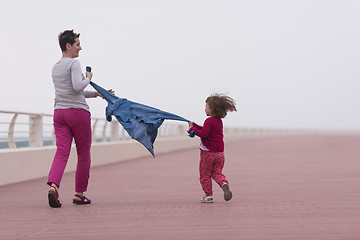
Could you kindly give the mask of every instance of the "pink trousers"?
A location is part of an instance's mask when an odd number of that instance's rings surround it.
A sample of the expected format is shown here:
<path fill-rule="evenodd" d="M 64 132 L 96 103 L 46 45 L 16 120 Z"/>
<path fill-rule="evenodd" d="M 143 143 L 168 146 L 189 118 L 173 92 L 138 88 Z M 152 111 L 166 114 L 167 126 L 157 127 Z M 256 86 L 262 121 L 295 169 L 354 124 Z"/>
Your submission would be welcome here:
<path fill-rule="evenodd" d="M 91 161 L 90 151 L 91 145 L 91 120 L 90 113 L 85 110 L 77 108 L 71 108 L 67 109 L 55 109 L 53 119 L 56 138 L 56 143 L 57 149 L 48 177 L 48 186 L 55 182 L 60 188 L 60 184 L 69 156 L 73 139 L 75 140 L 78 159 L 75 177 L 75 192 L 84 192 L 87 190 Z"/>
<path fill-rule="evenodd" d="M 222 172 L 224 165 L 225 160 L 224 153 L 222 152 L 210 152 L 201 150 L 200 155 L 200 162 L 199 166 L 200 178 L 200 182 L 204 191 L 206 195 L 207 196 L 211 196 L 213 195 L 212 186 L 212 179 L 221 187 L 223 183 L 227 183 L 228 185 L 228 182 L 226 178 L 222 173 Z"/>

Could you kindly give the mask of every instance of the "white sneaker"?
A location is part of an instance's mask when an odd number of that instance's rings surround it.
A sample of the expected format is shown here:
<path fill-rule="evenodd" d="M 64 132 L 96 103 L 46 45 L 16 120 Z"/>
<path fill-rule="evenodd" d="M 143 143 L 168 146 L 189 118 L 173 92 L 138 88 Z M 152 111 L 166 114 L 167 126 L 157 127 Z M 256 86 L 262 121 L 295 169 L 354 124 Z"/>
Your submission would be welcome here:
<path fill-rule="evenodd" d="M 201 199 L 201 203 L 213 203 L 213 196 L 206 196 L 202 198 Z"/>

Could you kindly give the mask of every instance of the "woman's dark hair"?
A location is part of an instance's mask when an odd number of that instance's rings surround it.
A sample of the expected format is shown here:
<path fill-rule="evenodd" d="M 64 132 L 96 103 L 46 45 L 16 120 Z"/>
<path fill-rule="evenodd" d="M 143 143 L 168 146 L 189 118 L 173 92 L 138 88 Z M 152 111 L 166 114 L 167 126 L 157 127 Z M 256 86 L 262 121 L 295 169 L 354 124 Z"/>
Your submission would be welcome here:
<path fill-rule="evenodd" d="M 227 114 L 227 112 L 231 112 L 236 111 L 235 100 L 223 94 L 214 93 L 206 99 L 206 102 L 209 106 L 211 110 L 211 116 L 220 118 L 224 118 Z"/>
<path fill-rule="evenodd" d="M 62 51 L 63 52 L 67 51 L 66 50 L 66 45 L 68 42 L 71 46 L 72 45 L 74 44 L 76 39 L 79 38 L 80 34 L 74 33 L 74 30 L 65 30 L 65 31 L 60 33 L 58 36 L 59 44 Z"/>

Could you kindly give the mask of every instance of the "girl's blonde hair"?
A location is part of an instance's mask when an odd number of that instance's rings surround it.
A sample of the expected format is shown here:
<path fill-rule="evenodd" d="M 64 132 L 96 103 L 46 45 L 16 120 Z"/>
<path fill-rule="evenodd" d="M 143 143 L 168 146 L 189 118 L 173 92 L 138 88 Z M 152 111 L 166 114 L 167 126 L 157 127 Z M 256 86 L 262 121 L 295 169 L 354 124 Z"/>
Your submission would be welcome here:
<path fill-rule="evenodd" d="M 225 94 L 214 93 L 206 99 L 206 102 L 209 106 L 211 110 L 211 114 L 213 117 L 224 118 L 227 114 L 227 112 L 231 112 L 236 111 L 235 100 L 230 97 L 225 95 Z"/>

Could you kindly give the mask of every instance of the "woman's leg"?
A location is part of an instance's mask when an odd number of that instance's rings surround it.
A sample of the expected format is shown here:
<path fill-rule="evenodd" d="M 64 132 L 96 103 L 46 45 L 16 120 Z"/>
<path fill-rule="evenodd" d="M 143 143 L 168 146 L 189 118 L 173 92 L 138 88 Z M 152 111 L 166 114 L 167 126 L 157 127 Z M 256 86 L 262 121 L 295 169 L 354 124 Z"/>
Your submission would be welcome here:
<path fill-rule="evenodd" d="M 60 187 L 60 183 L 68 160 L 71 148 L 72 138 L 72 134 L 70 129 L 66 122 L 65 117 L 67 109 L 58 109 L 54 111 L 54 126 L 56 138 L 56 144 L 57 148 L 51 168 L 49 174 L 47 183 L 51 186 L 52 182 L 53 183 Z"/>
<path fill-rule="evenodd" d="M 200 173 L 200 182 L 204 191 L 207 197 L 208 196 L 213 196 L 212 185 L 211 175 L 213 170 L 212 165 L 213 159 L 212 161 L 211 153 L 204 151 L 201 150 L 200 157 L 199 171 Z"/>
<path fill-rule="evenodd" d="M 88 111 L 80 109 L 74 109 L 72 115 L 73 113 L 72 124 L 72 129 L 75 141 L 77 152 L 78 160 L 75 178 L 75 192 L 80 195 L 87 190 L 88 183 L 90 170 L 91 160 L 91 155 L 90 153 L 92 136 L 91 135 L 91 119 L 90 114 Z"/>

